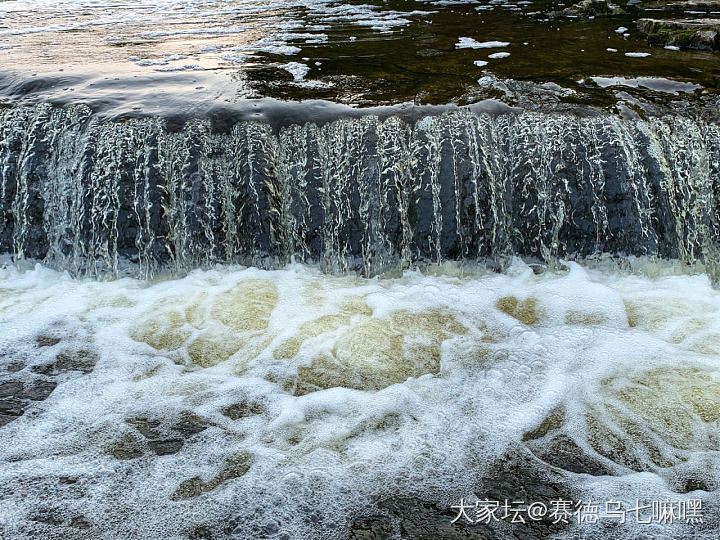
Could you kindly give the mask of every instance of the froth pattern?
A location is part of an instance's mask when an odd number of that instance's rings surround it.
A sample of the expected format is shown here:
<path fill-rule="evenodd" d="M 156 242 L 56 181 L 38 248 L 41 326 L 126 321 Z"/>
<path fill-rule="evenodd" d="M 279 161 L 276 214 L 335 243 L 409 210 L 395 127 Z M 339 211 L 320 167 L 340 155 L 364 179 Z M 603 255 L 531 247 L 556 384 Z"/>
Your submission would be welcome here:
<path fill-rule="evenodd" d="M 717 348 L 719 295 L 705 275 L 684 275 L 681 264 L 634 260 L 645 273 L 631 273 L 596 264 L 583 267 L 574 263 L 538 274 L 517 259 L 502 274 L 448 264 L 390 279 L 330 276 L 300 263 L 275 271 L 222 267 L 164 281 L 80 279 L 40 266 L 26 272 L 10 264 L 0 270 L 0 382 L 2 422 L 0 442 L 0 522 L 11 537 L 80 538 L 89 532 L 106 537 L 196 538 L 213 534 L 219 537 L 344 538 L 376 501 L 402 497 L 430 501 L 444 507 L 487 494 L 486 475 L 512 451 L 525 451 L 574 497 L 676 499 L 687 494 L 703 497 L 708 508 L 717 500 L 720 400 Z M 693 532 L 680 523 L 651 532 L 679 537 Z M 630 538 L 646 532 L 629 524 L 614 533 Z"/>

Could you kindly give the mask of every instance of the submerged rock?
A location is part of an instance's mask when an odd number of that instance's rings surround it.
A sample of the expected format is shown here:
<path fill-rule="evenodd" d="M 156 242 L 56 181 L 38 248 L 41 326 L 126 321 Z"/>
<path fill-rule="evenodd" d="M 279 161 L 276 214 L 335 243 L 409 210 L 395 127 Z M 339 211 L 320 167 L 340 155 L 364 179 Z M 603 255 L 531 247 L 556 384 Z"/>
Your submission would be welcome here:
<path fill-rule="evenodd" d="M 625 14 L 625 12 L 619 5 L 615 4 L 608 0 L 583 0 L 575 4 L 562 10 L 554 15 L 560 15 L 586 18 L 591 17 L 611 16 Z"/>
<path fill-rule="evenodd" d="M 638 31 L 646 35 L 649 44 L 659 46 L 675 46 L 688 49 L 707 50 L 720 50 L 720 19 L 711 19 L 707 18 L 687 20 L 665 20 L 648 18 L 637 20 Z"/>
<path fill-rule="evenodd" d="M 48 381 L 40 379 L 35 379 L 27 383 L 17 380 L 10 380 L 0 381 L 0 427 L 9 423 L 24 415 L 26 410 L 30 407 L 32 401 L 43 401 L 53 392 L 57 385 L 55 381 Z"/>
<path fill-rule="evenodd" d="M 90 373 L 93 369 L 98 359 L 97 353 L 82 349 L 80 350 L 69 350 L 58 354 L 52 363 L 33 366 L 31 369 L 34 373 L 50 376 L 57 375 L 68 372 L 80 372 L 84 374 Z"/>
<path fill-rule="evenodd" d="M 451 506 L 459 504 L 459 500 L 450 504 L 429 501 L 418 497 L 397 496 L 377 501 L 375 509 L 364 516 L 355 519 L 350 527 L 350 540 L 367 540 L 380 538 L 427 539 L 434 538 L 476 540 L 511 538 L 536 539 L 548 538 L 562 532 L 569 524 L 543 517 L 537 520 L 510 523 L 510 519 L 495 521 L 469 523 L 466 518 L 456 519 L 459 511 Z M 572 492 L 563 485 L 562 478 L 523 450 L 512 451 L 495 462 L 487 474 L 479 480 L 476 491 L 478 498 L 493 501 L 540 501 L 545 503 L 559 499 L 572 499 Z M 469 517 L 475 519 L 472 509 Z"/>

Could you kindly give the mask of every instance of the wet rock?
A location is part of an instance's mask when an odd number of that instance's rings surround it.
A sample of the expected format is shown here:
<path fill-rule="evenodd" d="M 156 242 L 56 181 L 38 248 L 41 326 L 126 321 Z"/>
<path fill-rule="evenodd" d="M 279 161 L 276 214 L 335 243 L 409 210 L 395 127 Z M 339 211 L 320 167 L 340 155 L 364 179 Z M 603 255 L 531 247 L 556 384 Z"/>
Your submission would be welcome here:
<path fill-rule="evenodd" d="M 559 434 L 553 438 L 548 442 L 529 442 L 528 446 L 538 458 L 551 465 L 570 472 L 590 474 L 594 476 L 613 475 L 612 471 L 597 459 L 589 455 L 569 437 L 563 434 Z"/>
<path fill-rule="evenodd" d="M 13 373 L 20 371 L 25 368 L 25 364 L 19 361 L 15 361 L 8 364 L 7 369 L 8 372 Z"/>
<path fill-rule="evenodd" d="M 158 456 L 174 454 L 180 451 L 184 444 L 185 440 L 206 429 L 209 425 L 207 421 L 191 413 L 183 413 L 178 421 L 174 423 L 169 423 L 160 419 L 154 419 L 143 417 L 130 418 L 125 421 L 134 427 L 147 440 L 147 445 Z"/>
<path fill-rule="evenodd" d="M 433 503 L 416 498 L 404 497 L 398 497 L 380 502 L 376 513 L 356 520 L 351 524 L 349 540 L 368 540 L 396 538 L 419 539 L 432 539 L 436 538 L 466 540 L 480 540 L 497 538 L 485 524 L 476 525 L 460 521 L 451 523 L 458 513 L 448 506 Z"/>
<path fill-rule="evenodd" d="M 191 413 L 183 413 L 181 416 L 181 420 L 174 425 L 172 429 L 186 439 L 190 438 L 194 435 L 203 431 L 210 425 L 205 419 Z"/>
<path fill-rule="evenodd" d="M 228 458 L 221 471 L 209 480 L 205 480 L 198 476 L 183 481 L 175 492 L 171 498 L 176 501 L 197 497 L 216 488 L 223 483 L 229 480 L 243 476 L 249 469 L 251 464 L 252 458 L 251 454 L 244 452 Z"/>
<path fill-rule="evenodd" d="M 189 540 L 211 540 L 215 538 L 213 531 L 213 529 L 208 526 L 201 525 L 196 527 L 190 532 L 189 536 Z"/>
<path fill-rule="evenodd" d="M 57 383 L 53 381 L 38 380 L 24 390 L 23 397 L 34 401 L 42 401 L 48 398 L 57 386 Z"/>
<path fill-rule="evenodd" d="M 13 397 L 6 397 L 4 398 L 0 398 L 0 414 L 9 416 L 13 416 L 17 417 L 22 415 L 26 406 L 25 402 L 20 399 Z"/>
<path fill-rule="evenodd" d="M 180 451 L 184 444 L 184 441 L 180 439 L 168 439 L 166 440 L 161 440 L 149 441 L 148 445 L 155 454 L 159 456 L 174 454 Z"/>
<path fill-rule="evenodd" d="M 585 420 L 588 436 L 588 443 L 598 454 L 622 466 L 639 472 L 652 469 L 636 457 L 635 448 L 644 446 L 651 460 L 656 461 L 659 466 L 668 466 L 672 465 L 653 443 L 644 436 L 642 427 L 629 421 L 624 421 L 624 426 L 627 432 L 635 435 L 635 440 L 621 436 L 611 430 L 596 415 L 586 414 Z"/>
<path fill-rule="evenodd" d="M 43 523 L 54 526 L 61 526 L 64 522 L 64 517 L 59 509 L 42 509 L 36 511 L 28 517 L 32 520 L 38 522 Z"/>
<path fill-rule="evenodd" d="M 463 518 L 451 523 L 458 516 L 458 510 L 450 507 L 458 504 L 459 500 L 450 504 L 441 504 L 414 497 L 397 497 L 378 501 L 375 510 L 354 520 L 350 527 L 350 540 L 361 540 L 398 538 L 409 539 L 444 539 L 475 540 L 516 538 L 526 540 L 550 538 L 562 531 L 566 525 L 562 523 L 554 524 L 549 520 L 530 521 L 510 524 L 506 521 L 483 523 L 471 523 Z M 560 482 L 550 479 L 546 466 L 521 449 L 498 460 L 486 475 L 481 478 L 475 491 L 479 498 L 494 501 L 515 500 L 546 502 L 560 498 L 572 500 L 572 493 Z"/>
<path fill-rule="evenodd" d="M 549 506 L 550 501 L 560 499 L 572 500 L 576 498 L 567 484 L 567 478 L 550 469 L 524 449 L 516 449 L 497 461 L 490 471 L 481 481 L 476 492 L 480 499 L 499 500 L 517 500 L 542 502 Z M 544 539 L 554 537 L 568 526 L 564 522 L 554 523 L 546 516 L 538 521 L 529 520 L 525 523 L 512 523 L 512 534 L 516 539 Z M 495 531 L 495 538 L 506 538 L 510 535 L 505 531 Z"/>
<path fill-rule="evenodd" d="M 257 403 L 242 402 L 228 406 L 221 409 L 222 414 L 233 420 L 236 420 L 247 417 L 264 413 L 264 407 Z"/>
<path fill-rule="evenodd" d="M 112 444 L 108 450 L 109 453 L 119 460 L 129 460 L 141 457 L 143 453 L 139 443 L 130 437 L 124 437 Z"/>
<path fill-rule="evenodd" d="M 24 384 L 20 381 L 7 381 L 3 382 L 0 382 L 0 398 L 15 397 L 19 397 L 22 395 Z"/>
<path fill-rule="evenodd" d="M 184 445 L 186 440 L 208 428 L 209 423 L 200 417 L 191 413 L 185 412 L 180 415 L 180 419 L 174 423 L 161 419 L 155 419 L 144 417 L 128 418 L 126 422 L 135 428 L 147 441 L 147 446 L 158 456 L 174 454 L 180 451 Z"/>
<path fill-rule="evenodd" d="M 83 516 L 76 516 L 71 519 L 70 524 L 71 527 L 79 529 L 90 529 L 93 525 Z"/>
<path fill-rule="evenodd" d="M 17 419 L 19 417 L 16 415 L 9 415 L 2 413 L 0 413 L 0 427 L 1 427 Z"/>
<path fill-rule="evenodd" d="M 611 16 L 624 14 L 626 12 L 618 5 L 613 3 L 608 0 L 583 0 L 555 14 L 556 15 L 570 16 L 586 18 L 591 17 Z"/>
<path fill-rule="evenodd" d="M 565 421 L 565 411 L 564 407 L 560 406 L 553 409 L 537 428 L 531 430 L 525 433 L 522 438 L 524 442 L 542 438 L 550 432 L 561 428 Z"/>
<path fill-rule="evenodd" d="M 675 46 L 688 49 L 709 50 L 720 50 L 720 19 L 665 20 L 659 19 L 644 18 L 637 21 L 638 30 L 646 36 L 649 44 L 659 46 Z"/>
<path fill-rule="evenodd" d="M 212 489 L 210 486 L 210 482 L 205 482 L 201 477 L 197 476 L 187 480 L 184 480 L 173 494 L 171 498 L 176 501 L 183 500 L 200 496 L 203 493 Z"/>
<path fill-rule="evenodd" d="M 51 363 L 32 367 L 31 370 L 36 373 L 46 375 L 56 375 L 71 371 L 79 371 L 83 373 L 91 373 L 98 359 L 97 353 L 81 349 L 76 351 L 66 351 L 57 355 L 55 361 Z"/>
<path fill-rule="evenodd" d="M 62 340 L 59 338 L 48 336 L 39 336 L 36 338 L 36 342 L 39 347 L 50 347 L 56 345 Z"/>
<path fill-rule="evenodd" d="M 155 439 L 161 437 L 160 422 L 158 421 L 140 417 L 141 418 L 137 418 L 128 419 L 125 421 L 135 427 L 146 439 Z"/>
<path fill-rule="evenodd" d="M 702 478 L 696 477 L 686 478 L 683 483 L 681 489 L 676 490 L 682 493 L 687 493 L 698 490 L 709 492 L 717 490 L 717 483 L 710 479 L 707 480 Z"/>

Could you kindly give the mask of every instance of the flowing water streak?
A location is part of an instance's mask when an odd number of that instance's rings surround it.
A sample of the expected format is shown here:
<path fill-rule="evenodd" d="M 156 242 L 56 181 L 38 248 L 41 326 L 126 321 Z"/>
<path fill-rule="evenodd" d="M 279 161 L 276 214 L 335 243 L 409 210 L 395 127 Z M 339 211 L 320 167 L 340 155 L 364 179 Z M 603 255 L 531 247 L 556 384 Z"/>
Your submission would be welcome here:
<path fill-rule="evenodd" d="M 332 273 L 356 270 L 372 275 L 428 262 L 524 256 L 551 262 L 560 257 L 591 256 L 604 253 L 675 258 L 713 268 L 718 259 L 718 185 L 720 177 L 720 127 L 680 117 L 629 121 L 612 116 L 584 117 L 530 113 L 489 116 L 458 109 L 411 124 L 397 117 L 342 119 L 321 125 L 297 124 L 274 130 L 269 124 L 243 120 L 227 132 L 216 131 L 208 120 L 191 120 L 177 130 L 158 118 L 103 122 L 83 106 L 63 107 L 8 108 L 0 113 L 0 251 L 9 252 L 18 260 L 36 258 L 77 275 L 114 276 L 127 270 L 146 278 L 165 270 L 177 274 L 219 262 L 278 267 L 294 259 L 317 263 Z"/>

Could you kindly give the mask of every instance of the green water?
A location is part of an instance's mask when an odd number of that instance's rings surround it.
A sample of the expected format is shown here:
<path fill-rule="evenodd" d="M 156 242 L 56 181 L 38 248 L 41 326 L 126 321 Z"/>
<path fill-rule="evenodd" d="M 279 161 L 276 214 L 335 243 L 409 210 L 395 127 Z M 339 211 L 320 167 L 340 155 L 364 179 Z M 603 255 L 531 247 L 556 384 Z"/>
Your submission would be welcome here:
<path fill-rule="evenodd" d="M 696 83 L 712 93 L 720 89 L 720 55 L 705 51 L 674 51 L 650 46 L 636 30 L 634 21 L 643 16 L 657 16 L 657 12 L 641 13 L 587 20 L 563 18 L 548 20 L 540 14 L 526 14 L 538 11 L 549 12 L 563 8 L 552 2 L 537 2 L 518 13 L 497 6 L 493 11 L 477 11 L 474 6 L 460 6 L 442 9 L 390 34 L 381 36 L 346 26 L 332 29 L 329 44 L 305 46 L 293 59 L 309 58 L 312 67 L 306 78 L 334 84 L 327 88 L 306 88 L 291 83 L 292 77 L 286 72 L 263 64 L 249 70 L 248 76 L 257 90 L 268 96 L 287 99 L 322 98 L 364 105 L 413 101 L 420 104 L 467 103 L 489 95 L 478 87 L 477 79 L 489 74 L 502 78 L 539 83 L 552 82 L 579 93 L 566 97 L 565 101 L 584 103 L 613 103 L 616 97 L 581 80 L 594 76 L 659 77 Z M 470 37 L 479 41 L 507 41 L 509 47 L 492 49 L 455 49 L 459 37 Z M 489 61 L 488 54 L 506 50 L 511 56 Z M 651 56 L 640 58 L 626 57 L 624 52 L 649 52 Z M 389 7 L 411 9 L 406 2 L 389 2 Z M 628 28 L 630 36 L 626 38 L 614 31 L 621 26 Z M 479 68 L 472 63 L 477 60 L 487 61 L 488 65 Z M 284 58 L 268 57 L 269 61 L 288 61 Z M 608 47 L 619 52 L 607 52 Z"/>

